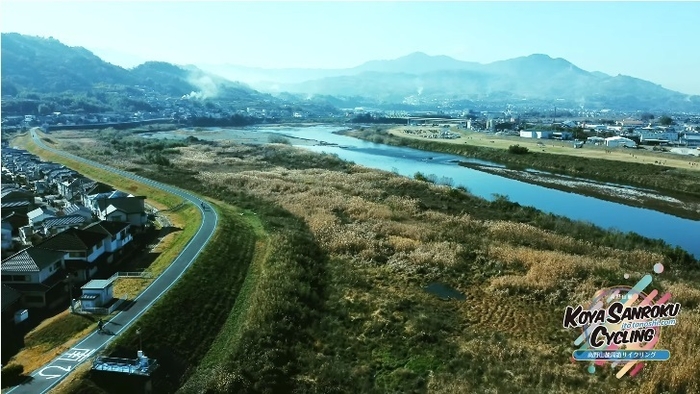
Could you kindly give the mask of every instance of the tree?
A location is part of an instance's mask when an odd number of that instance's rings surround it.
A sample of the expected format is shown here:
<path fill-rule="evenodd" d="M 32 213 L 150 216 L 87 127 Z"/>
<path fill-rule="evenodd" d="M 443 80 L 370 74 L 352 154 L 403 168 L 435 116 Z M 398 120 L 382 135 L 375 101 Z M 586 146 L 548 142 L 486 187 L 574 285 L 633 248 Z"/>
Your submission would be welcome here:
<path fill-rule="evenodd" d="M 659 124 L 665 126 L 669 126 L 673 124 L 674 124 L 673 119 L 666 115 L 662 115 L 658 120 Z"/>
<path fill-rule="evenodd" d="M 47 115 L 51 113 L 52 112 L 50 107 L 47 105 L 43 103 L 38 106 L 38 111 L 39 115 Z"/>

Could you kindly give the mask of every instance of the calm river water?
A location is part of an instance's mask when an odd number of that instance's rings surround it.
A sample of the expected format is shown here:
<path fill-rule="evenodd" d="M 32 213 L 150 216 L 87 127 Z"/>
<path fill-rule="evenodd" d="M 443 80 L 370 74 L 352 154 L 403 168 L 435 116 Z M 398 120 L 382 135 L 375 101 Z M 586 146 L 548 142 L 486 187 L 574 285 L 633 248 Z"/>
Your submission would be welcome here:
<path fill-rule="evenodd" d="M 512 201 L 573 219 L 587 221 L 602 227 L 626 231 L 633 231 L 646 237 L 662 239 L 671 244 L 680 246 L 700 258 L 700 222 L 681 218 L 651 210 L 628 206 L 591 197 L 530 184 L 478 171 L 457 165 L 454 160 L 469 161 L 463 157 L 373 143 L 336 134 L 342 127 L 321 125 L 308 127 L 260 127 L 241 129 L 211 129 L 206 132 L 192 131 L 186 134 L 171 132 L 157 132 L 147 136 L 158 138 L 183 138 L 190 134 L 202 139 L 228 139 L 235 140 L 246 134 L 272 133 L 298 138 L 322 141 L 340 146 L 299 146 L 313 151 L 337 154 L 341 158 L 367 167 L 390 171 L 411 177 L 418 171 L 426 175 L 433 174 L 439 178 L 451 178 L 454 187 L 464 186 L 473 194 L 492 200 L 495 194 L 507 195 Z"/>

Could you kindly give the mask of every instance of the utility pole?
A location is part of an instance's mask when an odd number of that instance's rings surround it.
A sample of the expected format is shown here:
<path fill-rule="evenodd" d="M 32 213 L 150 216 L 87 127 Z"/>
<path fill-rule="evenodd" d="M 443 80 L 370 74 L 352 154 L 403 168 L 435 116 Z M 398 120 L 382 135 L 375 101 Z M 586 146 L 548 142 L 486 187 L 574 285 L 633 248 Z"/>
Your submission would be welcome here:
<path fill-rule="evenodd" d="M 139 350 L 143 350 L 142 345 L 142 338 L 141 336 L 142 332 L 140 327 L 139 327 L 136 332 L 139 337 Z"/>
<path fill-rule="evenodd" d="M 70 311 L 72 313 L 74 313 L 73 295 L 72 291 L 73 289 L 73 285 L 72 276 L 70 273 L 66 275 L 66 279 L 68 282 L 69 295 Z"/>

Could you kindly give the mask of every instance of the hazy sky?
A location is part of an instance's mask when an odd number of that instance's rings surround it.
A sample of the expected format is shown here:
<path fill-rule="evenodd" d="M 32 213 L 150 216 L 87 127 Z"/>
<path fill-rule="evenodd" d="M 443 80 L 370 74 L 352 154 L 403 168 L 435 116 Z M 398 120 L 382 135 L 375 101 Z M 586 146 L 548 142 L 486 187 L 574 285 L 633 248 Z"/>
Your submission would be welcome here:
<path fill-rule="evenodd" d="M 355 66 L 369 60 L 394 58 L 418 51 L 433 55 L 444 54 L 458 59 L 484 63 L 537 53 L 565 58 L 585 70 L 638 77 L 684 93 L 700 94 L 700 2 L 440 2 L 253 2 L 93 1 L 51 2 L 4 0 L 0 9 L 1 31 L 53 37 L 68 45 L 86 47 L 110 62 L 127 67 L 144 60 L 159 60 L 182 64 L 233 64 L 264 67 L 342 68 Z"/>

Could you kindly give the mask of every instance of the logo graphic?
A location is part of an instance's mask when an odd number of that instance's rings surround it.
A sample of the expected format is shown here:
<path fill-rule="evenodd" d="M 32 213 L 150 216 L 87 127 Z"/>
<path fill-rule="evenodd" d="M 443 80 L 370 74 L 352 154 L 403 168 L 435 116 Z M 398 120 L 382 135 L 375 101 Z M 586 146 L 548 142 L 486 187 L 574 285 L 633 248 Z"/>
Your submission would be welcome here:
<path fill-rule="evenodd" d="M 681 309 L 680 303 L 670 303 L 671 294 L 667 293 L 657 299 L 659 292 L 655 289 L 646 294 L 644 290 L 652 283 L 652 274 L 647 274 L 633 287 L 623 285 L 598 290 L 589 305 L 567 306 L 563 319 L 563 327 L 567 329 L 579 329 L 583 331 L 573 343 L 580 348 L 573 352 L 572 362 L 583 361 L 591 363 L 588 368 L 589 373 L 595 373 L 596 367 L 610 363 L 613 369 L 620 367 L 616 374 L 618 379 L 627 374 L 634 376 L 642 370 L 646 361 L 667 361 L 670 357 L 670 351 L 656 348 L 661 335 L 661 327 L 674 326 Z M 662 274 L 664 267 L 659 262 L 654 267 L 655 274 Z M 624 274 L 625 279 L 629 279 L 630 275 Z"/>

